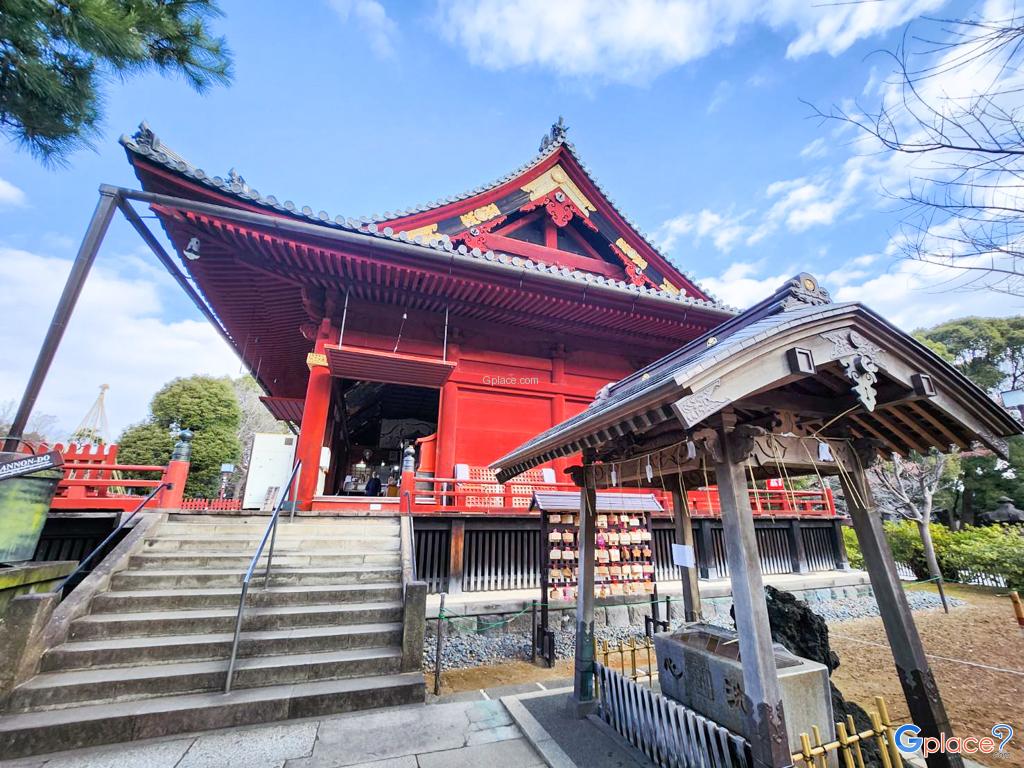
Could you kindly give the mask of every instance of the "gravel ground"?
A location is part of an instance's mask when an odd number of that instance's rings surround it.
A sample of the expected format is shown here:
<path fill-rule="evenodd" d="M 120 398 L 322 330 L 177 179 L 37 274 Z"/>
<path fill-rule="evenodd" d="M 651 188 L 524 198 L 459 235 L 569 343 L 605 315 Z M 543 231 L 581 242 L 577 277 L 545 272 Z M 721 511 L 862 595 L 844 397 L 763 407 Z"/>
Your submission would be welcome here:
<path fill-rule="evenodd" d="M 497 635 L 471 634 L 445 634 L 442 669 L 451 669 L 496 664 L 512 660 L 529 659 L 530 647 L 528 633 L 519 632 Z M 815 604 L 811 607 L 831 625 L 855 619 L 878 616 L 878 610 L 874 598 L 869 596 L 835 599 Z M 598 639 L 614 642 L 642 634 L 642 627 L 628 626 L 619 627 L 599 626 L 595 631 Z M 907 598 L 912 610 L 932 609 L 942 605 L 937 594 L 921 591 L 907 591 Z M 571 658 L 574 653 L 574 632 L 567 630 L 555 632 L 557 658 Z M 436 637 L 431 630 L 427 635 L 424 650 L 424 670 L 433 672 L 436 647 Z M 720 614 L 708 617 L 708 622 L 729 628 L 733 626 L 729 616 Z M 963 606 L 965 601 L 952 597 L 948 602 L 953 606 Z M 683 623 L 676 622 L 675 627 Z"/>

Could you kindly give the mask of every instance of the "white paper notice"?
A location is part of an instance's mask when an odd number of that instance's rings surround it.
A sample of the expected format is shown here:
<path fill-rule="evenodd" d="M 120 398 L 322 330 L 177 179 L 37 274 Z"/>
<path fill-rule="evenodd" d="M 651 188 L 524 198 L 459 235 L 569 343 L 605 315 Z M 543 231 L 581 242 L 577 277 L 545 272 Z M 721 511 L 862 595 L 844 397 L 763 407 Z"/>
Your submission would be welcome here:
<path fill-rule="evenodd" d="M 672 544 L 672 554 L 673 564 L 677 566 L 689 568 L 695 567 L 695 552 L 692 546 L 681 544 Z"/>

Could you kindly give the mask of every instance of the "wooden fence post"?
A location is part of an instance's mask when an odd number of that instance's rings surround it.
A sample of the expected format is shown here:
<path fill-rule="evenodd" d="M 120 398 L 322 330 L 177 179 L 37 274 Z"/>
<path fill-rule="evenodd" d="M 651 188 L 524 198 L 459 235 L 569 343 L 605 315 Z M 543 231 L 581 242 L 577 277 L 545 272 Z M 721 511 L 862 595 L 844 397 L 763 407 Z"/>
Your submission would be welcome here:
<path fill-rule="evenodd" d="M 447 588 L 448 594 L 457 595 L 463 593 L 464 566 L 465 520 L 458 518 L 452 520 L 450 532 L 449 551 L 449 571 Z"/>
<path fill-rule="evenodd" d="M 799 574 L 807 573 L 810 570 L 808 565 L 806 551 L 803 538 L 802 523 L 800 517 L 790 518 L 787 532 L 791 562 L 792 572 Z"/>

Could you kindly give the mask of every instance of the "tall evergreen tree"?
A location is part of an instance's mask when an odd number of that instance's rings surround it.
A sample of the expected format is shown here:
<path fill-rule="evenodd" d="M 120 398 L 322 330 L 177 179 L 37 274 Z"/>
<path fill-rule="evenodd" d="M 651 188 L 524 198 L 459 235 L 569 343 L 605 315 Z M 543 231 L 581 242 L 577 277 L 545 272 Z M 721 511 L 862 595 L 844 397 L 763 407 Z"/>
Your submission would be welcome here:
<path fill-rule="evenodd" d="M 204 376 L 174 379 L 159 390 L 152 400 L 150 419 L 126 429 L 119 440 L 119 461 L 126 464 L 166 464 L 176 441 L 170 426 L 175 424 L 193 431 L 191 464 L 185 494 L 191 497 L 214 498 L 219 490 L 221 464 L 237 463 L 241 457 L 241 448 L 238 437 L 241 411 L 230 379 Z"/>
<path fill-rule="evenodd" d="M 1 0 L 0 5 L 0 128 L 45 162 L 62 162 L 72 150 L 88 144 L 102 115 L 100 85 L 105 78 L 126 76 L 152 70 L 165 74 L 179 74 L 198 92 L 230 80 L 230 56 L 223 39 L 210 33 L 209 21 L 221 14 L 214 0 Z"/>

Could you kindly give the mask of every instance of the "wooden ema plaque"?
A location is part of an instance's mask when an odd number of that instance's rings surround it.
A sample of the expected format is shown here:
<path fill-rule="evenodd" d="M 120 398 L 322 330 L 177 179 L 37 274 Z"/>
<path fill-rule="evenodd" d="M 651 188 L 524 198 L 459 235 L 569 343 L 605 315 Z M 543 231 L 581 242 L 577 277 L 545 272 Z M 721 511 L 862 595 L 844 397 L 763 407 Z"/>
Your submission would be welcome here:
<path fill-rule="evenodd" d="M 653 555 L 653 542 L 649 515 L 642 512 L 603 512 L 596 515 L 595 598 L 651 596 L 655 593 L 655 573 Z M 541 577 L 543 596 L 545 603 L 576 601 L 577 595 L 579 560 L 578 531 L 579 513 L 545 512 L 543 530 L 544 545 L 547 555 Z"/>

